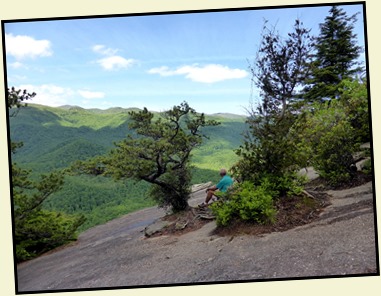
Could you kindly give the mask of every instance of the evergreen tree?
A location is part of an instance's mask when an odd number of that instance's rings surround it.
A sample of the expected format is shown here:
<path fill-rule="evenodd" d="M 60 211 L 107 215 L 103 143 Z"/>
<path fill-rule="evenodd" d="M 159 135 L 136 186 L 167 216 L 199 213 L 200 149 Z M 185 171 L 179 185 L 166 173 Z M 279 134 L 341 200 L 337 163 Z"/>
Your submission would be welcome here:
<path fill-rule="evenodd" d="M 24 89 L 22 92 L 21 89 L 16 90 L 14 87 L 9 88 L 7 90 L 7 107 L 9 111 L 12 109 L 17 108 L 16 112 L 10 113 L 10 116 L 16 116 L 18 111 L 20 107 L 27 106 L 27 105 L 28 104 L 23 102 L 31 99 L 36 96 L 36 93 L 29 93 Z"/>
<path fill-rule="evenodd" d="M 32 258 L 49 250 L 75 239 L 75 233 L 78 227 L 83 224 L 85 220 L 83 216 L 70 216 L 50 211 L 46 211 L 42 209 L 43 202 L 53 193 L 61 189 L 64 181 L 64 176 L 62 172 L 55 172 L 40 176 L 40 181 L 34 181 L 30 176 L 30 171 L 20 168 L 16 163 L 12 163 L 12 190 L 14 233 L 14 241 L 16 253 L 16 260 L 21 261 Z M 17 90 L 13 87 L 7 91 L 7 102 L 8 112 L 17 107 L 17 111 L 9 114 L 9 116 L 16 116 L 19 108 L 27 105 L 22 102 L 35 96 L 35 93 L 30 94 L 25 91 Z M 11 142 L 11 152 L 16 153 L 17 148 L 21 147 L 23 143 L 17 143 Z"/>
<path fill-rule="evenodd" d="M 328 98 L 332 99 L 338 97 L 338 92 L 339 84 L 342 80 L 350 77 L 361 70 L 356 59 L 358 58 L 362 48 L 356 44 L 356 34 L 353 33 L 354 25 L 357 20 L 357 13 L 351 16 L 347 16 L 346 12 L 342 9 L 336 6 L 332 6 L 327 17 L 325 18 L 325 22 L 320 24 L 320 35 L 316 38 L 315 47 L 316 51 L 312 65 L 311 77 L 306 81 L 307 85 L 305 88 L 305 99 L 308 101 L 322 100 Z"/>

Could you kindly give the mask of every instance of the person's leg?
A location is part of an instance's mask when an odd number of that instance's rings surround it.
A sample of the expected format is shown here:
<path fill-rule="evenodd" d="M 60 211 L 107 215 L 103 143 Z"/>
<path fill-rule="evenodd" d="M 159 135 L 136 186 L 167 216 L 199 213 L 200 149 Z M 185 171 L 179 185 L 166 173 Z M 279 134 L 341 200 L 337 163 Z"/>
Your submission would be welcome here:
<path fill-rule="evenodd" d="M 209 190 L 208 189 L 207 194 L 205 201 L 205 204 L 208 204 L 210 200 L 211 200 L 214 195 L 215 191 L 213 190 Z"/>
<path fill-rule="evenodd" d="M 209 201 L 213 198 L 215 191 L 216 190 L 210 190 L 210 188 L 207 192 L 206 199 L 205 197 L 205 202 L 203 202 L 203 203 L 198 206 L 200 207 L 204 207 L 208 206 Z"/>

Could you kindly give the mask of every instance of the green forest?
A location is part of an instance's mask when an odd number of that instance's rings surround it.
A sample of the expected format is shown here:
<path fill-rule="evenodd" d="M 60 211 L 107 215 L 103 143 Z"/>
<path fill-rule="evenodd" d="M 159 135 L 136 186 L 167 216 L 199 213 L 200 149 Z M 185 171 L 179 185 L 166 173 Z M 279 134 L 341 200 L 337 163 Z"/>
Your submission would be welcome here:
<path fill-rule="evenodd" d="M 357 59 L 364 48 L 357 45 L 353 29 L 357 15 L 349 16 L 340 8 L 333 6 L 322 24 L 319 36 L 312 36 L 300 20 L 296 20 L 293 31 L 281 37 L 275 29 L 265 22 L 255 59 L 250 63 L 253 85 L 260 90 L 260 103 L 248 107 L 246 116 L 227 114 L 206 115 L 198 113 L 186 101 L 160 114 L 147 110 L 114 108 L 106 110 L 86 109 L 74 106 L 50 107 L 30 104 L 29 100 L 36 95 L 12 88 L 8 90 L 9 127 L 11 141 L 14 226 L 17 261 L 26 260 L 75 239 L 79 232 L 141 208 L 156 205 L 170 208 L 174 211 L 187 210 L 191 184 L 219 181 L 218 170 L 223 167 L 229 169 L 237 182 L 220 201 L 211 206 L 218 226 L 225 226 L 236 218 L 254 223 L 272 223 L 275 218 L 274 202 L 278 199 L 301 194 L 306 180 L 297 174 L 300 169 L 313 166 L 325 182 L 333 187 L 352 182 L 357 174 L 354 157 L 361 144 L 371 141 L 370 111 L 366 70 Z M 372 174 L 370 161 L 364 173 Z"/>
<path fill-rule="evenodd" d="M 73 106 L 53 107 L 31 104 L 18 111 L 17 116 L 10 117 L 10 129 L 12 142 L 23 142 L 23 146 L 12 156 L 12 160 L 24 168 L 32 171 L 32 177 L 36 178 L 41 174 L 69 167 L 75 160 L 85 160 L 95 156 L 104 154 L 114 147 L 114 143 L 123 139 L 130 131 L 128 127 L 129 117 L 128 113 L 131 109 L 114 108 L 106 110 L 85 109 Z M 130 212 L 155 204 L 147 195 L 148 185 L 144 182 L 136 182 L 132 180 L 118 181 L 102 176 L 91 176 L 87 175 L 73 176 L 68 175 L 61 190 L 54 193 L 43 203 L 45 209 L 64 212 L 70 214 L 80 213 L 85 215 L 87 221 L 78 229 L 82 231 Z M 231 167 L 237 158 L 233 151 L 242 143 L 246 117 L 226 114 L 217 114 L 209 117 L 222 123 L 213 128 L 205 128 L 205 133 L 208 138 L 203 145 L 194 151 L 192 160 L 193 172 L 192 184 L 218 181 L 218 170 L 222 167 Z"/>

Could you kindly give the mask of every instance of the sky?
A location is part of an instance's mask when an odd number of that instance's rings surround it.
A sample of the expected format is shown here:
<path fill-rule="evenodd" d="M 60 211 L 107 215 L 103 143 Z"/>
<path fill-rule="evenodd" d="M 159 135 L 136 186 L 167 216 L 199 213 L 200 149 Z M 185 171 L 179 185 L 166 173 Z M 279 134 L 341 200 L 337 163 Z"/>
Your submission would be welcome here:
<path fill-rule="evenodd" d="M 313 35 L 319 35 L 319 26 L 329 13 L 330 6 L 301 7 L 235 11 L 171 13 L 150 15 L 97 17 L 89 18 L 58 19 L 31 21 L 13 20 L 4 24 L 6 67 L 6 76 L 9 87 L 14 86 L 18 89 L 24 89 L 38 94 L 29 102 L 51 106 L 74 105 L 86 108 L 137 107 L 141 108 L 145 107 L 153 111 L 164 111 L 185 101 L 198 112 L 209 114 L 220 113 L 231 113 L 245 115 L 251 101 L 258 99 L 258 91 L 252 87 L 249 65 L 253 63 L 256 51 L 261 40 L 260 36 L 265 19 L 284 37 L 291 31 L 296 18 L 300 18 L 306 28 L 310 28 Z M 350 15 L 359 12 L 354 32 L 357 36 L 358 44 L 364 47 L 364 25 L 361 5 L 339 5 Z M 363 52 L 362 59 L 366 58 Z"/>

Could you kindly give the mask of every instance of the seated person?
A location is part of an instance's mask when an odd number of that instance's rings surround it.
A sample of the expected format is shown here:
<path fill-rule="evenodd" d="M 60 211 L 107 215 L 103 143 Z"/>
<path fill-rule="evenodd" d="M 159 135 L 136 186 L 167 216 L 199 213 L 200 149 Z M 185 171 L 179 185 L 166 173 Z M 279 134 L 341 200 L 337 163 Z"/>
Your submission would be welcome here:
<path fill-rule="evenodd" d="M 215 185 L 211 187 L 206 190 L 207 195 L 205 200 L 206 201 L 199 205 L 199 207 L 204 207 L 208 206 L 210 200 L 213 198 L 217 199 L 216 192 L 218 190 L 221 192 L 226 192 L 228 188 L 232 185 L 234 181 L 231 177 L 227 175 L 227 173 L 226 169 L 221 169 L 220 172 L 220 176 L 222 177 L 218 184 Z"/>

